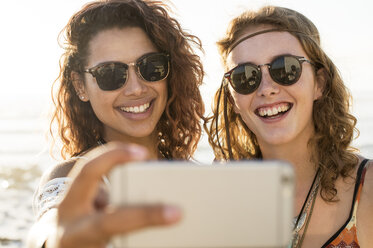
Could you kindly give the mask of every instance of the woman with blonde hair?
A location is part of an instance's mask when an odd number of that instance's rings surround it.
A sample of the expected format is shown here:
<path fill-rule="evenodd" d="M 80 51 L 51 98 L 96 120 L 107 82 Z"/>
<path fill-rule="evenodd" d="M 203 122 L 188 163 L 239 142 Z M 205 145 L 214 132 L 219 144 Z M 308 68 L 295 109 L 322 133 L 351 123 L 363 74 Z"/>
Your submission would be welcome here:
<path fill-rule="evenodd" d="M 71 17 L 64 30 L 65 41 L 63 45 L 65 51 L 61 59 L 61 71 L 56 83 L 58 87 L 57 95 L 54 101 L 56 108 L 52 120 L 51 131 L 57 123 L 58 135 L 62 142 L 62 156 L 67 160 L 53 167 L 43 175 L 34 203 L 38 218 L 30 233 L 28 243 L 29 247 L 104 247 L 113 235 L 124 233 L 150 226 L 175 223 L 180 217 L 179 209 L 172 206 L 150 205 L 131 207 L 108 206 L 107 195 L 102 188 L 103 177 L 116 165 L 130 161 L 150 159 L 155 160 L 191 159 L 201 134 L 200 120 L 203 115 L 204 107 L 199 90 L 203 77 L 203 67 L 193 48 L 201 49 L 201 44 L 198 38 L 183 31 L 178 22 L 169 16 L 167 6 L 160 1 L 142 0 L 104 0 L 89 3 Z"/>
<path fill-rule="evenodd" d="M 371 247 L 373 233 L 373 169 L 369 169 L 373 163 L 356 154 L 355 150 L 350 146 L 357 119 L 349 113 L 350 103 L 350 96 L 336 67 L 320 46 L 320 35 L 314 24 L 303 15 L 293 10 L 281 7 L 267 6 L 257 11 L 247 11 L 232 20 L 224 38 L 217 43 L 225 69 L 223 80 L 220 88 L 215 95 L 213 115 L 205 125 L 217 160 L 224 161 L 246 159 L 275 159 L 288 161 L 292 164 L 296 175 L 294 225 L 291 247 Z"/>

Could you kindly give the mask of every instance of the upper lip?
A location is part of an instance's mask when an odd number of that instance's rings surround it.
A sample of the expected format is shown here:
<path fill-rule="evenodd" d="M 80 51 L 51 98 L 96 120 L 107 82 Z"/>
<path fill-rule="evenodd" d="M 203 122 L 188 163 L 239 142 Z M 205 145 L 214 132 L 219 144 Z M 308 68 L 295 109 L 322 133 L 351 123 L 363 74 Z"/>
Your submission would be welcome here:
<path fill-rule="evenodd" d="M 134 107 L 143 105 L 149 103 L 150 103 L 156 98 L 148 98 L 146 99 L 142 99 L 133 101 L 129 101 L 123 104 L 117 105 L 118 108 L 125 107 Z"/>

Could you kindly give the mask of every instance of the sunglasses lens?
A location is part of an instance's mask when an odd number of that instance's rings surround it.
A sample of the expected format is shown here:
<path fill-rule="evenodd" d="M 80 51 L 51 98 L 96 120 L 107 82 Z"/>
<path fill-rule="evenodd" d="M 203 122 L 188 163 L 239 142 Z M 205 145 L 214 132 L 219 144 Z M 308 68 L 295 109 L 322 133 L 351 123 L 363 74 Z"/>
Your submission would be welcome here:
<path fill-rule="evenodd" d="M 163 54 L 152 54 L 145 57 L 141 60 L 138 62 L 138 66 L 140 73 L 144 80 L 151 82 L 159 81 L 164 79 L 168 76 L 169 70 L 169 60 L 167 56 Z"/>
<path fill-rule="evenodd" d="M 128 75 L 128 65 L 123 63 L 118 62 L 109 63 L 103 64 L 89 71 L 96 79 L 98 85 L 100 89 L 106 91 L 110 91 L 115 90 L 120 88 L 126 83 Z M 169 70 L 169 59 L 167 55 L 159 53 L 155 53 L 146 55 L 139 59 L 136 65 L 143 79 L 149 82 L 159 81 L 164 79 L 168 76 Z"/>
<path fill-rule="evenodd" d="M 109 63 L 101 66 L 97 68 L 95 78 L 96 76 L 96 79 L 97 83 L 101 90 L 108 91 L 114 90 L 118 89 L 122 87 L 126 81 L 128 74 L 128 69 L 127 65 L 119 63 Z"/>
<path fill-rule="evenodd" d="M 297 82 L 301 74 L 301 64 L 298 60 L 298 59 L 292 56 L 281 56 L 273 61 L 271 65 L 270 72 L 272 79 L 276 82 L 282 85 L 291 85 Z"/>
<path fill-rule="evenodd" d="M 256 67 L 250 64 L 247 64 L 236 67 L 232 72 L 231 75 L 231 85 L 236 92 L 240 94 L 249 94 L 255 91 L 258 87 L 260 83 L 261 79 L 261 74 Z"/>

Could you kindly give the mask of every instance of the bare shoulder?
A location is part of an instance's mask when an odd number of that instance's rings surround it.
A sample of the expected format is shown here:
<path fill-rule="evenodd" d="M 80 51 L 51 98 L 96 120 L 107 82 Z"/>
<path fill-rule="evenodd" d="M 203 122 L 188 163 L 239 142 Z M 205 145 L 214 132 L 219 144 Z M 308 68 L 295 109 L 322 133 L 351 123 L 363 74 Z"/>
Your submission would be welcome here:
<path fill-rule="evenodd" d="M 365 177 L 368 180 L 373 180 L 373 160 L 371 159 L 367 162 L 366 167 L 367 169 Z"/>
<path fill-rule="evenodd" d="M 373 242 L 373 210 L 372 212 L 373 206 L 373 160 L 369 160 L 365 166 L 366 170 L 362 189 L 360 199 L 357 216 L 358 237 L 361 247 L 369 247 Z"/>
<path fill-rule="evenodd" d="M 364 178 L 361 196 L 362 201 L 364 198 L 365 200 L 363 201 L 368 201 L 370 200 L 373 204 L 373 160 L 368 160 L 368 161 L 365 166 L 366 169 Z M 366 198 L 368 199 L 365 199 Z M 372 212 L 373 214 L 373 211 Z"/>
<path fill-rule="evenodd" d="M 365 173 L 364 182 L 361 195 L 361 200 L 368 201 L 370 201 L 371 204 L 373 204 L 373 160 L 369 160 L 365 166 L 366 169 Z M 370 211 L 372 214 L 373 216 L 373 211 Z"/>
<path fill-rule="evenodd" d="M 67 177 L 67 176 L 71 170 L 78 159 L 76 158 L 73 158 L 66 160 L 53 166 L 45 172 L 41 178 L 39 185 L 39 186 L 43 186 L 44 185 L 49 181 L 56 178 Z"/>

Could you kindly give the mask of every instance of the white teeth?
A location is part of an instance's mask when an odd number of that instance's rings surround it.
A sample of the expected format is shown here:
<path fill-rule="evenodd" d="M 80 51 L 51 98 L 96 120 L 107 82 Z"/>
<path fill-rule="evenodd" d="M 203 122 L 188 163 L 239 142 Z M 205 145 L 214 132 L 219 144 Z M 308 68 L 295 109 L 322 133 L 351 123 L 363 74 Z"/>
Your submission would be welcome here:
<path fill-rule="evenodd" d="M 139 106 L 129 107 L 121 107 L 120 109 L 125 112 L 134 113 L 142 113 L 144 112 L 149 108 L 150 104 L 151 103 L 147 103 Z"/>
<path fill-rule="evenodd" d="M 275 106 L 268 108 L 262 108 L 258 109 L 258 111 L 259 115 L 263 117 L 265 116 L 270 117 L 270 116 L 274 116 L 282 112 L 286 112 L 290 107 L 290 104 L 283 104 Z"/>

